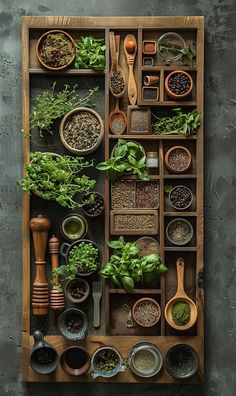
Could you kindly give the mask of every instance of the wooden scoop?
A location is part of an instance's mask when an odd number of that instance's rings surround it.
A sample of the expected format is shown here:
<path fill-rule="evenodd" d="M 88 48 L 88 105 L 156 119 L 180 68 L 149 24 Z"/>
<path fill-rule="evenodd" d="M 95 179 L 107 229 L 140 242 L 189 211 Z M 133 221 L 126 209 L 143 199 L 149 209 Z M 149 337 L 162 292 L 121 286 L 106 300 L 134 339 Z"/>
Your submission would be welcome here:
<path fill-rule="evenodd" d="M 120 36 L 114 36 L 114 32 L 110 32 L 109 35 L 110 50 L 111 58 L 111 67 L 109 79 L 110 90 L 112 94 L 115 98 L 119 98 L 123 96 L 125 92 L 125 75 L 122 69 L 119 65 L 118 63 L 119 59 L 119 52 Z M 121 76 L 124 82 L 124 86 L 121 92 L 117 93 L 115 93 L 111 83 L 112 78 L 115 73 L 119 73 Z"/>
<path fill-rule="evenodd" d="M 120 110 L 119 105 L 119 99 L 116 99 L 116 105 L 114 110 L 110 113 L 109 122 L 109 126 L 112 133 L 115 134 L 119 135 L 123 133 L 125 131 L 127 124 L 127 119 L 126 114 L 122 111 Z M 122 130 L 120 126 L 120 128 L 115 126 L 115 122 L 119 123 L 122 125 L 123 123 L 123 127 Z"/>
<path fill-rule="evenodd" d="M 165 308 L 165 316 L 166 320 L 171 327 L 177 330 L 186 330 L 192 327 L 195 323 L 197 319 L 197 308 L 194 302 L 189 298 L 185 292 L 184 287 L 184 259 L 182 258 L 178 258 L 176 262 L 177 274 L 177 291 L 175 295 L 167 304 Z M 184 325 L 180 326 L 176 325 L 172 317 L 172 309 L 174 304 L 180 301 L 185 302 L 189 304 L 191 311 L 190 319 L 188 323 Z"/>
<path fill-rule="evenodd" d="M 60 311 L 64 309 L 65 305 L 64 297 L 64 293 L 58 290 L 57 286 L 53 285 L 50 296 L 50 307 L 55 311 Z M 52 236 L 49 241 L 49 250 L 51 255 L 51 259 L 52 269 L 57 269 L 59 266 L 59 261 L 58 257 L 59 253 L 59 241 L 57 237 L 53 236 Z M 53 277 L 53 282 L 55 283 L 59 283 L 59 279 L 58 275 Z"/>
<path fill-rule="evenodd" d="M 124 44 L 124 50 L 126 58 L 126 61 L 129 68 L 128 90 L 128 94 L 129 102 L 133 105 L 135 105 L 137 101 L 137 89 L 135 81 L 133 69 L 135 61 L 137 50 L 137 44 L 135 36 L 131 34 L 129 34 L 125 37 Z"/>

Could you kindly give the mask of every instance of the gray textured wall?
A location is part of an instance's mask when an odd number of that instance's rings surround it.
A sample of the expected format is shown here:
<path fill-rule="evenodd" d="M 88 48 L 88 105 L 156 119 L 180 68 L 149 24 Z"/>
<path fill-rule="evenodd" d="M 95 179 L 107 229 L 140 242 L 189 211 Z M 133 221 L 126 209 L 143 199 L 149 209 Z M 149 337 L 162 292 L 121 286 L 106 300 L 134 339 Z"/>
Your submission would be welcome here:
<path fill-rule="evenodd" d="M 235 224 L 236 181 L 235 177 L 236 143 L 234 116 L 236 101 L 235 93 L 236 85 L 233 60 L 235 60 L 235 17 L 236 5 L 234 0 L 162 0 L 115 0 L 92 0 L 88 1 L 76 0 L 38 0 L 20 2 L 16 0 L 1 0 L 0 24 L 1 34 L 0 71 L 1 86 L 0 95 L 1 107 L 0 152 L 1 174 L 0 199 L 0 236 L 1 240 L 0 293 L 0 396 L 53 395 L 108 395 L 112 391 L 114 396 L 121 393 L 125 396 L 132 393 L 137 395 L 196 396 L 204 393 L 208 396 L 234 396 L 236 383 L 234 373 L 236 359 L 235 336 L 236 317 L 235 238 L 236 228 Z M 205 232 L 206 244 L 206 377 L 205 387 L 191 386 L 148 385 L 143 386 L 125 385 L 121 386 L 93 384 L 87 385 L 33 384 L 27 385 L 20 383 L 21 335 L 21 194 L 14 182 L 21 175 L 21 62 L 20 19 L 21 15 L 206 15 L 206 27 L 205 132 L 205 202 L 206 224 Z"/>

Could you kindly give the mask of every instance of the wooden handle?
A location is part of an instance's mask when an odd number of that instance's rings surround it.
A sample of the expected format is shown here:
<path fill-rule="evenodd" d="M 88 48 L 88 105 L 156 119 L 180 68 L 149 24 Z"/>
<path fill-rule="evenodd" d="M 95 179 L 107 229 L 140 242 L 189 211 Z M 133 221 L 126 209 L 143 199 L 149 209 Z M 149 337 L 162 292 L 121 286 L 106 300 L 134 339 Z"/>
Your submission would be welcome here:
<path fill-rule="evenodd" d="M 115 38 L 115 42 L 116 56 L 116 60 L 118 66 L 119 63 L 119 57 L 120 41 L 120 35 L 116 35 Z"/>
<path fill-rule="evenodd" d="M 100 299 L 95 299 L 94 302 L 94 314 L 93 325 L 95 328 L 99 328 L 100 326 Z"/>
<path fill-rule="evenodd" d="M 58 287 L 55 285 L 52 286 L 50 297 L 50 307 L 55 311 L 60 311 L 64 309 L 65 305 L 64 297 L 64 293 L 58 290 Z M 51 262 L 52 270 L 58 268 L 59 266 L 59 250 L 60 252 L 59 246 L 59 242 L 58 238 L 53 235 L 50 239 L 49 242 L 49 251 L 51 255 Z M 59 277 L 57 276 L 53 276 L 53 282 L 55 283 L 59 283 Z"/>
<path fill-rule="evenodd" d="M 48 232 L 51 226 L 51 220 L 43 215 L 38 215 L 38 216 L 30 220 L 30 226 L 33 236 L 33 240 L 35 256 L 35 260 L 36 270 L 35 279 L 33 285 L 32 303 L 33 311 L 33 315 L 44 315 L 48 313 L 49 302 L 48 289 L 48 284 L 46 279 L 45 268 L 46 261 L 45 260 L 46 251 L 48 235 Z"/>
<path fill-rule="evenodd" d="M 115 41 L 114 32 L 110 32 L 109 35 L 110 51 L 111 57 L 111 61 L 112 65 L 111 68 L 115 71 L 117 71 L 117 61 L 116 50 Z"/>
<path fill-rule="evenodd" d="M 132 104 L 130 105 L 135 105 L 137 101 L 137 89 L 135 80 L 133 70 L 133 64 L 129 64 L 129 71 L 128 88 L 128 94 L 129 102 Z"/>
<path fill-rule="evenodd" d="M 184 260 L 181 256 L 180 258 L 178 258 L 176 262 L 177 276 L 177 283 L 178 287 L 177 288 L 177 293 L 175 294 L 180 294 L 184 295 L 186 294 L 184 290 Z"/>

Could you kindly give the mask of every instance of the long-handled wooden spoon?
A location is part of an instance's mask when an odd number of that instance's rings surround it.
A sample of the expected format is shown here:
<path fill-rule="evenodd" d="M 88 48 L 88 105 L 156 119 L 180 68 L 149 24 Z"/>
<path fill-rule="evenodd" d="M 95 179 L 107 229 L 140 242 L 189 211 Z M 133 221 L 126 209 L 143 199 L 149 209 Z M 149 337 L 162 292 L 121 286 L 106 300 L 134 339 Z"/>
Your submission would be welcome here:
<path fill-rule="evenodd" d="M 182 258 L 178 258 L 176 262 L 177 274 L 177 291 L 175 295 L 167 304 L 165 308 L 165 316 L 166 320 L 171 327 L 177 330 L 186 330 L 192 327 L 195 323 L 197 319 L 197 308 L 195 304 L 187 295 L 184 289 L 184 259 Z M 174 320 L 173 322 L 172 311 L 173 305 L 178 302 L 185 302 L 189 304 L 191 312 L 189 322 L 184 325 L 179 326 L 175 324 Z"/>
<path fill-rule="evenodd" d="M 110 32 L 109 35 L 110 50 L 111 58 L 111 66 L 109 78 L 110 91 L 115 98 L 119 98 L 123 96 L 125 92 L 125 77 L 124 73 L 122 69 L 119 65 L 118 63 L 119 51 L 119 40 L 118 38 L 115 40 L 114 32 Z"/>
<path fill-rule="evenodd" d="M 128 96 L 129 100 L 132 105 L 135 105 L 137 101 L 137 89 L 133 71 L 137 50 L 137 44 L 135 36 L 131 34 L 129 34 L 125 37 L 124 44 L 124 50 L 126 58 L 126 61 L 129 68 L 128 90 Z"/>

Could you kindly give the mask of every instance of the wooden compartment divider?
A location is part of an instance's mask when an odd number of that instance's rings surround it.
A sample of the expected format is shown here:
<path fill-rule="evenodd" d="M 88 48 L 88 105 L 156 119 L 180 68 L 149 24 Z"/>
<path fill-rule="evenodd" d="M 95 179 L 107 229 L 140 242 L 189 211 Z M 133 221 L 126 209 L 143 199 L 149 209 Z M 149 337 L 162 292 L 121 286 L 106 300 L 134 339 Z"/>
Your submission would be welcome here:
<path fill-rule="evenodd" d="M 199 17 L 46 17 L 34 17 L 22 17 L 22 114 L 23 130 L 28 131 L 32 87 L 30 83 L 40 78 L 65 80 L 70 78 L 81 79 L 101 79 L 104 91 L 103 103 L 104 113 L 104 157 L 100 160 L 107 160 L 119 138 L 139 141 L 147 151 L 159 151 L 159 169 L 151 174 L 150 180 L 159 180 L 159 208 L 155 210 L 139 209 L 131 209 L 132 213 L 152 212 L 157 222 L 153 237 L 159 241 L 161 259 L 169 269 L 168 275 L 162 275 L 155 288 L 137 288 L 131 293 L 115 287 L 109 280 L 105 282 L 103 305 L 103 319 L 104 329 L 99 332 L 90 331 L 86 340 L 73 342 L 65 340 L 62 336 L 47 332 L 45 337 L 61 354 L 66 347 L 73 345 L 82 345 L 92 354 L 98 347 L 106 345 L 114 346 L 126 360 L 130 347 L 141 341 L 152 342 L 158 346 L 164 355 L 170 347 L 178 343 L 186 343 L 193 346 L 199 354 L 200 364 L 198 372 L 191 379 L 180 381 L 170 376 L 164 368 L 158 375 L 147 379 L 135 376 L 129 368 L 111 379 L 98 378 L 95 382 L 184 383 L 202 383 L 204 379 L 204 291 L 198 285 L 199 272 L 204 266 L 203 203 L 203 144 L 204 42 L 204 17 Z M 130 33 L 136 36 L 138 49 L 134 68 L 134 72 L 138 93 L 137 105 L 150 107 L 154 112 L 183 106 L 186 110 L 195 107 L 201 115 L 201 124 L 196 135 L 188 137 L 170 135 L 132 134 L 113 135 L 109 129 L 109 114 L 114 109 L 115 101 L 109 90 L 110 55 L 109 50 L 109 34 L 111 30 L 120 35 L 120 62 L 127 79 L 128 73 L 123 47 L 125 36 Z M 43 32 L 55 28 L 63 29 L 78 38 L 83 35 L 105 36 L 106 50 L 106 66 L 104 71 L 70 69 L 60 72 L 49 72 L 41 68 L 34 54 L 34 48 L 37 37 Z M 32 319 L 30 299 L 32 288 L 33 265 L 31 252 L 32 248 L 29 224 L 30 219 L 38 201 L 32 205 L 33 199 L 23 193 L 23 215 L 22 232 L 23 254 L 23 369 L 22 381 L 33 382 L 93 382 L 89 373 L 79 377 L 73 377 L 63 372 L 59 365 L 53 374 L 43 376 L 35 373 L 29 366 L 29 357 L 33 342 L 32 334 L 36 325 Z M 178 31 L 186 36 L 186 42 L 196 46 L 196 61 L 191 65 L 172 64 L 167 66 L 160 59 L 159 55 L 150 55 L 154 60 L 154 66 L 143 66 L 143 56 L 150 56 L 142 54 L 142 40 L 157 39 L 162 34 L 169 31 Z M 187 293 L 196 303 L 198 311 L 198 322 L 189 331 L 181 333 L 170 328 L 165 321 L 164 313 L 165 305 L 176 292 L 176 272 L 175 268 L 176 258 L 184 256 L 186 265 L 185 288 Z M 157 299 L 161 307 L 161 318 L 157 327 L 147 331 L 141 328 L 126 329 L 120 319 L 125 316 L 121 310 L 120 304 L 132 302 L 146 295 Z M 179 69 L 186 70 L 194 76 L 195 87 L 193 96 L 183 101 L 174 101 L 167 97 L 164 90 L 164 80 L 168 72 Z M 192 243 L 185 246 L 174 246 L 166 243 L 165 231 L 166 223 L 174 217 L 185 217 L 194 224 L 195 235 Z M 183 174 L 170 174 L 165 167 L 164 160 L 166 149 L 175 144 L 191 147 L 194 164 L 190 171 Z M 193 206 L 185 211 L 177 211 L 165 204 L 164 186 L 172 183 L 176 185 L 181 184 L 193 186 L 195 197 Z M 109 260 L 110 252 L 105 242 L 117 239 L 120 232 L 112 232 L 114 213 L 122 213 L 121 209 L 113 210 L 110 203 L 111 183 L 104 176 L 104 196 L 105 200 L 103 246 L 105 263 Z M 158 101 L 142 100 L 143 74 L 159 74 L 159 97 Z M 30 139 L 23 139 L 23 166 L 28 162 L 31 148 Z M 145 233 L 126 232 L 125 239 L 134 241 Z M 119 103 L 121 110 L 127 112 L 128 97 L 126 89 L 125 97 L 121 98 Z M 124 179 L 136 180 L 135 176 L 127 175 Z M 56 317 L 49 317 L 55 323 Z M 98 221 L 95 226 L 100 226 Z"/>

